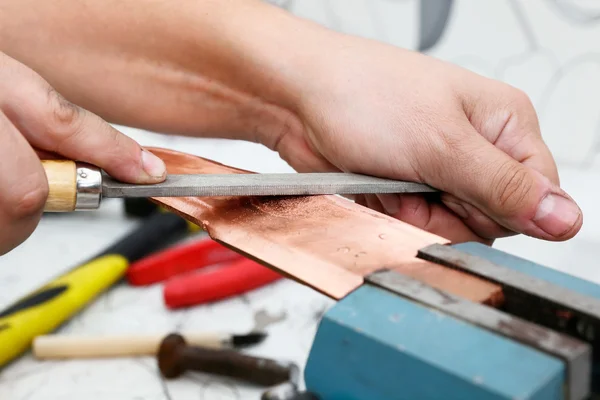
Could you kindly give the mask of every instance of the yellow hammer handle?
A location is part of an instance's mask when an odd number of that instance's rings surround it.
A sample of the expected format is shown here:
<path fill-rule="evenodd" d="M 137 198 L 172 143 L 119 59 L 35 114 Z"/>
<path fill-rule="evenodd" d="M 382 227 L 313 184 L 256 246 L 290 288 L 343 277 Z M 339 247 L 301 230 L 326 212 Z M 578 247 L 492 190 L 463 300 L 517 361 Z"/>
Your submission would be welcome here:
<path fill-rule="evenodd" d="M 42 160 L 42 165 L 46 174 L 49 186 L 49 193 L 44 210 L 46 212 L 70 212 L 83 209 L 96 209 L 100 205 L 102 177 L 99 169 L 89 165 L 69 160 Z"/>

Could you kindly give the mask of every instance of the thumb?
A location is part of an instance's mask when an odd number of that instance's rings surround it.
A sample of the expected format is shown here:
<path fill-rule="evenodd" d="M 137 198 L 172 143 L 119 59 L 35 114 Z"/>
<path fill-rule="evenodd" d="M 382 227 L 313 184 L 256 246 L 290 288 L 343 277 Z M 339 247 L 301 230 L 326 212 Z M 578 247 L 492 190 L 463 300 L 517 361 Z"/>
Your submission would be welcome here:
<path fill-rule="evenodd" d="M 22 132 L 32 145 L 42 150 L 47 150 L 78 161 L 88 162 L 102 168 L 109 174 L 119 180 L 135 183 L 155 183 L 164 180 L 166 173 L 166 168 L 164 162 L 154 155 L 141 147 L 138 143 L 115 129 L 109 124 L 96 115 L 69 102 L 54 91 L 50 91 L 49 108 L 40 108 L 40 112 L 29 113 L 30 117 L 23 126 Z"/>
<path fill-rule="evenodd" d="M 439 173 L 439 188 L 474 206 L 489 218 L 508 230 L 521 233 L 541 239 L 557 241 L 572 238 L 582 226 L 582 211 L 570 196 L 541 173 L 520 163 L 477 134 L 472 134 L 449 160 L 450 164 L 443 168 L 435 168 Z"/>
<path fill-rule="evenodd" d="M 41 77 L 23 65 L 9 58 L 0 59 L 9 65 L 0 71 L 10 75 L 10 79 L 0 79 L 1 92 L 9 101 L 1 105 L 10 121 L 27 140 L 31 146 L 41 151 L 46 151 L 78 161 L 84 161 L 98 166 L 117 179 L 134 183 L 153 183 L 163 181 L 166 176 L 165 164 L 158 158 L 144 149 L 132 139 L 118 131 L 98 116 L 81 108 L 65 99 Z"/>

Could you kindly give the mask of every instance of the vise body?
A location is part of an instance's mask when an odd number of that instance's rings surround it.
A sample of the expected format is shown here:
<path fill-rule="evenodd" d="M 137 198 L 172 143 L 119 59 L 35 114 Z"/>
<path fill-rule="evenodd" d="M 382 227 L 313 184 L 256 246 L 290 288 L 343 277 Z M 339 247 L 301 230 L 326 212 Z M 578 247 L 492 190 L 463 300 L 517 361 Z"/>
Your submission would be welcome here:
<path fill-rule="evenodd" d="M 322 318 L 311 349 L 304 374 L 307 392 L 321 400 L 570 400 L 595 399 L 600 392 L 600 353 L 598 345 L 600 333 L 600 286 L 595 284 L 477 243 L 466 243 L 454 245 L 432 245 L 419 251 L 418 257 L 475 275 L 501 285 L 505 301 L 498 308 L 468 301 L 393 271 L 383 269 L 367 276 L 363 285 L 336 303 Z"/>

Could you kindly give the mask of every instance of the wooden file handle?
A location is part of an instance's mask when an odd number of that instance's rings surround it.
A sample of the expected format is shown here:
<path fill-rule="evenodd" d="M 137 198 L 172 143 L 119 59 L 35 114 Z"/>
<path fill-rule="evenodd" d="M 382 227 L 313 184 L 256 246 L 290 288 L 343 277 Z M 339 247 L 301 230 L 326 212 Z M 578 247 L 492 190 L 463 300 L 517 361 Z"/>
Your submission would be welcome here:
<path fill-rule="evenodd" d="M 42 164 L 46 173 L 49 185 L 49 193 L 44 210 L 47 212 L 65 212 L 74 211 L 76 207 L 77 193 L 76 162 L 67 160 L 43 160 Z"/>
<path fill-rule="evenodd" d="M 44 209 L 45 212 L 69 212 L 84 209 L 95 209 L 99 207 L 101 194 L 101 174 L 99 169 L 93 166 L 69 160 L 42 160 L 42 164 L 46 174 L 49 186 L 49 194 Z"/>

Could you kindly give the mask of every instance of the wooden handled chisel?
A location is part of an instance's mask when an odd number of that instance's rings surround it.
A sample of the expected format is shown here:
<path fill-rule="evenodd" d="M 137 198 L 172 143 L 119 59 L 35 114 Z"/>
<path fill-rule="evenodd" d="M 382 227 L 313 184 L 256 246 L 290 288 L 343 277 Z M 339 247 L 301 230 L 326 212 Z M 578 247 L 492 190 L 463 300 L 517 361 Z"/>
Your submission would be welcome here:
<path fill-rule="evenodd" d="M 47 160 L 42 162 L 48 179 L 50 189 L 45 211 L 50 212 L 65 212 L 77 210 L 96 209 L 100 206 L 102 198 L 194 197 L 223 196 L 273 196 L 306 195 L 361 194 L 412 193 L 435 192 L 434 188 L 420 183 L 401 181 L 349 173 L 282 173 L 260 174 L 200 174 L 168 175 L 164 182 L 144 185 L 119 182 L 104 173 L 98 167 L 72 161 Z"/>

